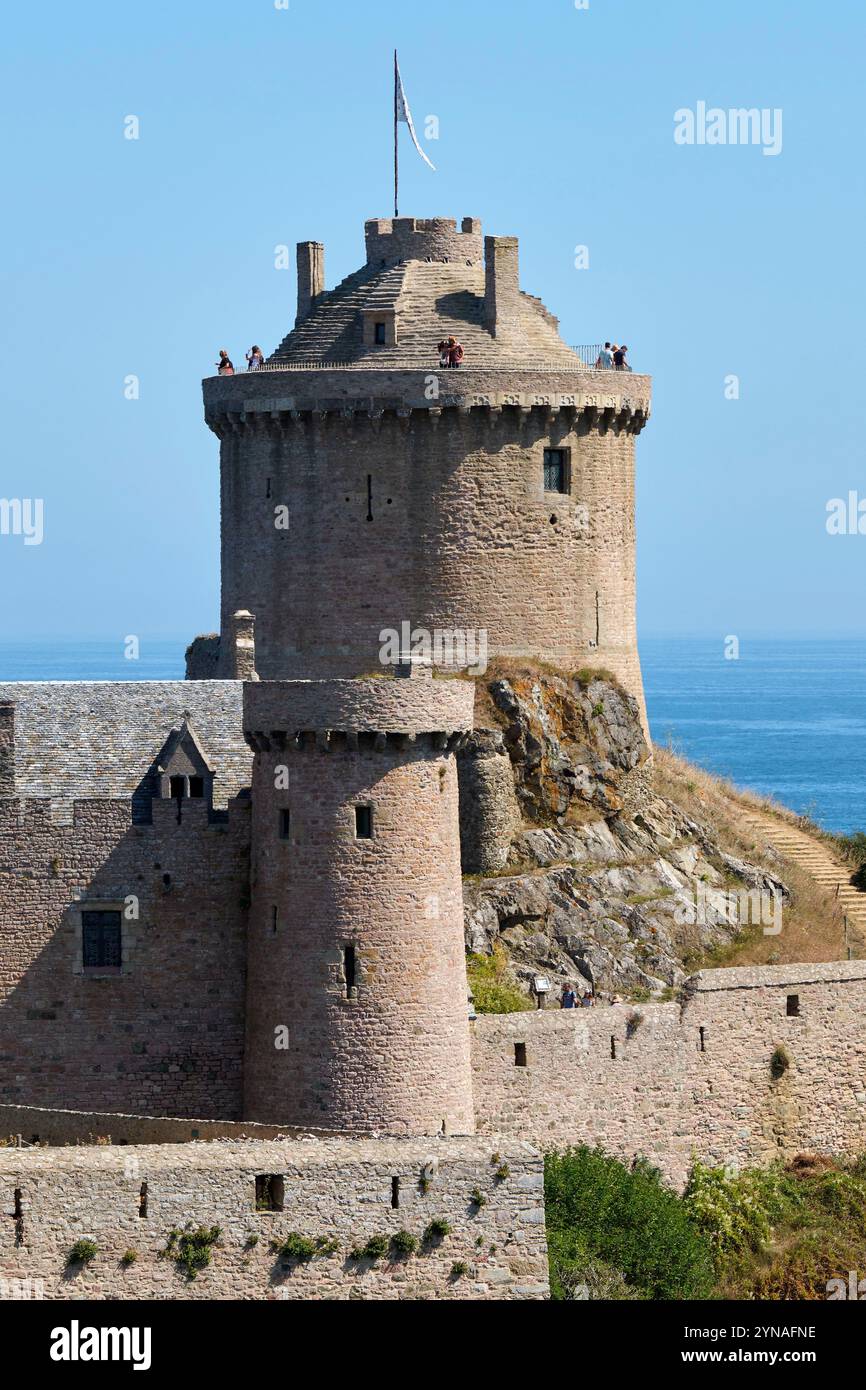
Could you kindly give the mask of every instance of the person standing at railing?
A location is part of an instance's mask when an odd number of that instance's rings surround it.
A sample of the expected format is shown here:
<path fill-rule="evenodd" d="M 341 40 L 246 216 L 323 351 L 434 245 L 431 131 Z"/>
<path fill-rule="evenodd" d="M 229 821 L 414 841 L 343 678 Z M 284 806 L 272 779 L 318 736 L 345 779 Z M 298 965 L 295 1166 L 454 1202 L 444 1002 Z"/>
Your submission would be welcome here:
<path fill-rule="evenodd" d="M 626 359 L 627 346 L 623 345 L 621 348 L 617 348 L 613 353 L 614 365 L 615 370 L 620 371 L 630 371 L 631 369 Z"/>
<path fill-rule="evenodd" d="M 234 374 L 234 367 L 225 349 L 219 349 L 219 360 L 215 365 L 217 366 L 219 375 L 230 375 Z"/>
<path fill-rule="evenodd" d="M 464 348 L 454 336 L 448 338 L 448 362 L 449 368 L 455 369 L 460 367 L 464 356 Z"/>
<path fill-rule="evenodd" d="M 249 371 L 257 370 L 262 367 L 264 360 L 263 352 L 259 346 L 254 345 L 245 355 Z"/>
<path fill-rule="evenodd" d="M 595 365 L 597 369 L 611 369 L 613 366 L 613 355 L 610 342 L 606 342 L 600 351 L 597 359 Z"/>

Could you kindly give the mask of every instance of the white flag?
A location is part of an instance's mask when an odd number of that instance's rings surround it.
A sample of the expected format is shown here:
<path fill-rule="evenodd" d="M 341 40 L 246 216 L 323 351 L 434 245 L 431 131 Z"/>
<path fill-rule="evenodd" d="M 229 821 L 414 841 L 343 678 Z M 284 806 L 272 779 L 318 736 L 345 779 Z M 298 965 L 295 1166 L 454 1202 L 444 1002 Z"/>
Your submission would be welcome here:
<path fill-rule="evenodd" d="M 399 67 L 395 67 L 396 95 L 396 119 L 407 124 L 415 148 L 431 169 L 435 171 L 435 167 L 418 142 L 410 110 L 406 98 Z"/>

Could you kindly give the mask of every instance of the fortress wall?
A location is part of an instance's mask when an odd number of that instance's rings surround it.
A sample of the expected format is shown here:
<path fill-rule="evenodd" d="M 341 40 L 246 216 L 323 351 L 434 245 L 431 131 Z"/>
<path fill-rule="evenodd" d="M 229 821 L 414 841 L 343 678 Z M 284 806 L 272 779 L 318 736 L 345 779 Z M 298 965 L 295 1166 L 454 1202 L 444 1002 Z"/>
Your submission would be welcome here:
<path fill-rule="evenodd" d="M 859 1152 L 866 1147 L 866 1042 L 861 1025 L 866 999 L 866 961 L 811 965 L 705 971 L 692 979 L 686 1004 L 596 1006 L 590 1010 L 550 1011 L 481 1018 L 472 1026 L 477 1126 L 527 1138 L 543 1147 L 597 1143 L 626 1162 L 641 1154 L 661 1168 L 669 1182 L 684 1184 L 693 1155 L 713 1164 L 761 1164 L 802 1151 Z M 774 1080 L 769 1066 L 776 1047 L 783 1048 L 791 1061 L 787 1072 Z M 525 1043 L 526 1067 L 515 1066 L 515 1043 Z M 799 1015 L 788 1016 L 788 996 L 798 996 Z"/>
<path fill-rule="evenodd" d="M 253 1142 L 34 1150 L 0 1149 L 0 1280 L 42 1280 L 48 1299 L 474 1299 L 540 1299 L 548 1294 L 541 1157 L 533 1148 L 512 1140 L 334 1140 L 323 1141 Z M 171 1259 L 160 1258 L 172 1228 L 219 1225 L 221 1234 L 210 1265 L 188 1283 Z M 444 1219 L 452 1229 L 444 1238 L 403 1259 L 353 1262 L 347 1254 L 374 1236 L 406 1230 L 419 1238 L 434 1218 Z M 271 1240 L 283 1241 L 290 1232 L 336 1240 L 339 1248 L 332 1254 L 292 1265 L 270 1251 Z M 283 1177 L 283 1211 L 257 1211 L 255 1177 L 264 1174 Z M 81 1238 L 93 1239 L 99 1250 L 89 1265 L 67 1268 L 69 1248 Z M 129 1267 L 119 1262 L 128 1249 L 139 1256 Z M 487 1200 L 480 1208 L 470 1198 L 476 1187 Z M 451 1275 L 454 1262 L 466 1263 L 466 1274 Z M 140 1215 L 142 1184 L 146 1184 L 146 1215 Z M 497 1165 L 507 1164 L 508 1175 L 497 1181 Z M 430 1176 L 428 1191 L 422 1193 L 422 1171 Z"/>
<path fill-rule="evenodd" d="M 153 825 L 132 824 L 129 801 L 76 802 L 72 824 L 54 824 L 49 801 L 0 799 L 0 1099 L 9 1102 L 232 1119 L 240 1117 L 249 826 L 249 801 L 232 802 L 227 821 L 208 824 L 206 804 L 186 801 L 178 824 L 176 802 L 153 802 Z M 122 973 L 83 974 L 81 907 L 116 907 L 139 916 L 122 916 Z"/>
<path fill-rule="evenodd" d="M 173 1144 L 201 1140 L 250 1138 L 263 1139 L 310 1137 L 314 1132 L 309 1129 L 238 1121 L 139 1115 L 120 1112 L 88 1111 L 0 1103 L 0 1139 L 21 1139 L 24 1144 L 58 1145 L 89 1144 L 108 1139 L 114 1144 Z"/>
<path fill-rule="evenodd" d="M 634 621 L 634 438 L 629 429 L 615 425 L 601 433 L 572 412 L 547 417 L 542 410 L 446 410 L 440 419 L 415 411 L 409 419 L 323 416 L 271 428 L 264 416 L 222 440 L 223 560 L 222 626 L 225 633 L 236 609 L 248 609 L 256 618 L 256 668 L 261 678 L 351 676 L 380 670 L 381 631 L 408 622 L 415 628 L 487 635 L 488 656 L 536 657 L 566 669 L 606 666 L 642 701 Z M 545 446 L 570 449 L 573 484 L 570 496 L 543 492 L 543 454 Z M 289 530 L 274 526 L 277 505 L 288 507 Z"/>

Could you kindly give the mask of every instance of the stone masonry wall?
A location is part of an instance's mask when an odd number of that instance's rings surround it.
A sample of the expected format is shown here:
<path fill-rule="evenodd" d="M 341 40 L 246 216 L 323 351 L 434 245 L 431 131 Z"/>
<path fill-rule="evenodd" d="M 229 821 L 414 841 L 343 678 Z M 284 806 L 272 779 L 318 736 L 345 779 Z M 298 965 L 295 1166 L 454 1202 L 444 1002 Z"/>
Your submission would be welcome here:
<path fill-rule="evenodd" d="M 525 1144 L 511 1140 L 348 1140 L 344 1139 L 27 1150 L 0 1148 L 0 1280 L 42 1280 L 47 1299 L 542 1299 L 548 1292 L 541 1155 Z M 220 1226 L 220 1244 L 213 1249 L 211 1264 L 190 1283 L 171 1259 L 161 1258 L 171 1230 L 187 1225 Z M 348 1253 L 370 1239 L 406 1230 L 420 1240 L 430 1221 L 439 1218 L 451 1230 L 410 1256 L 354 1261 Z M 271 1242 L 284 1240 L 290 1232 L 337 1241 L 337 1250 L 306 1262 L 287 1262 L 270 1250 Z M 283 1211 L 257 1211 L 255 1176 L 272 1175 L 283 1178 Z M 97 1255 L 85 1266 L 67 1266 L 69 1248 L 84 1237 L 97 1243 Z M 480 1206 L 471 1199 L 475 1188 L 487 1199 Z M 136 1261 L 123 1265 L 121 1257 L 134 1249 Z M 507 1165 L 507 1176 L 495 1177 L 501 1164 Z"/>
<path fill-rule="evenodd" d="M 407 623 L 430 631 L 487 632 L 488 656 L 536 657 L 568 670 L 590 665 L 609 669 L 642 701 L 635 626 L 634 513 L 634 432 L 625 418 L 600 429 L 593 411 L 552 413 L 534 408 L 471 409 L 384 415 L 381 419 L 287 412 L 276 421 L 255 403 L 229 427 L 213 422 L 222 435 L 222 631 L 227 633 L 233 612 L 243 607 L 256 619 L 256 668 L 261 679 L 351 676 L 380 670 L 381 630 Z M 543 454 L 546 446 L 569 450 L 570 491 L 544 492 Z M 275 525 L 276 507 L 288 508 L 288 527 Z"/>
<path fill-rule="evenodd" d="M 477 1127 L 522 1136 L 544 1148 L 577 1143 L 597 1144 L 626 1161 L 645 1155 L 678 1187 L 685 1182 L 693 1155 L 713 1164 L 761 1164 L 802 1151 L 858 1152 L 866 1148 L 866 1040 L 862 1025 L 866 1001 L 866 962 L 835 963 L 703 971 L 693 978 L 684 1003 L 603 1006 L 571 1011 L 558 1010 L 480 1018 L 472 1025 Z M 771 1058 L 778 1047 L 786 1053 L 791 1065 L 777 1080 L 771 1073 Z M 515 1065 L 516 1044 L 525 1046 L 525 1065 Z"/>
<path fill-rule="evenodd" d="M 29 1104 L 234 1119 L 241 1117 L 245 958 L 250 802 L 241 798 L 230 803 L 228 814 L 210 821 L 204 801 L 185 801 L 180 822 L 176 801 L 153 801 L 153 824 L 132 824 L 130 801 L 76 801 L 71 824 L 54 824 L 49 800 L 0 799 L 0 1100 Z M 83 972 L 81 909 L 86 907 L 122 910 L 122 965 L 119 972 Z"/>

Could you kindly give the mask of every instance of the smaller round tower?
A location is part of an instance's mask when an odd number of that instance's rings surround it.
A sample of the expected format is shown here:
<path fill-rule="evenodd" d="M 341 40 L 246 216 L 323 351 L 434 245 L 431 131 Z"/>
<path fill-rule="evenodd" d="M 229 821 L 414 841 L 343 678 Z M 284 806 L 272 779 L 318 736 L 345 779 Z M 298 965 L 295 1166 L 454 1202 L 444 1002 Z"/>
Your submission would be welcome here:
<path fill-rule="evenodd" d="M 391 679 L 259 682 L 244 685 L 244 734 L 254 753 L 244 1116 L 250 1120 L 353 1130 L 377 1129 L 392 1133 L 471 1133 L 474 1129 L 469 1046 L 455 750 L 473 723 L 474 686 L 467 681 L 434 679 L 412 667 Z"/>

